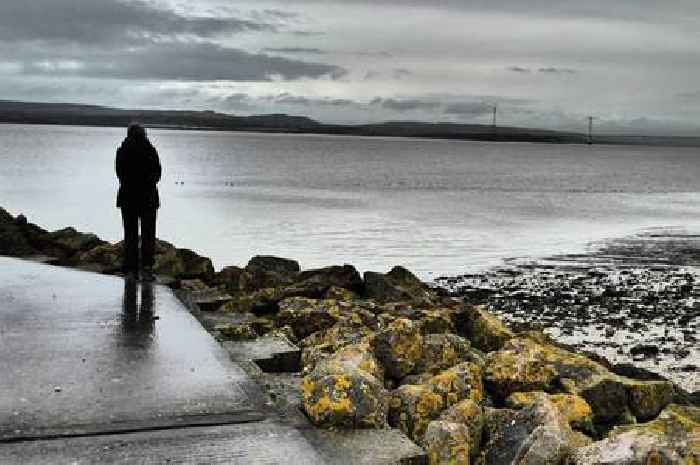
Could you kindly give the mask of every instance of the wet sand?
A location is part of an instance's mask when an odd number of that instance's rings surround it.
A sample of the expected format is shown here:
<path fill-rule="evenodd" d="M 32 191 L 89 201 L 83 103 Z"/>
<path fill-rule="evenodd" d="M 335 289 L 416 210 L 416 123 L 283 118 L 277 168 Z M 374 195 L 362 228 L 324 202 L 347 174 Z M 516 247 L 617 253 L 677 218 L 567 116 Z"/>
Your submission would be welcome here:
<path fill-rule="evenodd" d="M 654 229 L 635 236 L 591 244 L 589 253 L 549 257 L 538 260 L 510 259 L 502 266 L 483 273 L 439 278 L 435 282 L 471 303 L 484 305 L 514 327 L 540 329 L 560 342 L 580 350 L 603 356 L 612 364 L 631 364 L 672 380 L 691 393 L 700 390 L 700 345 L 697 340 L 700 323 L 700 236 L 673 229 Z"/>

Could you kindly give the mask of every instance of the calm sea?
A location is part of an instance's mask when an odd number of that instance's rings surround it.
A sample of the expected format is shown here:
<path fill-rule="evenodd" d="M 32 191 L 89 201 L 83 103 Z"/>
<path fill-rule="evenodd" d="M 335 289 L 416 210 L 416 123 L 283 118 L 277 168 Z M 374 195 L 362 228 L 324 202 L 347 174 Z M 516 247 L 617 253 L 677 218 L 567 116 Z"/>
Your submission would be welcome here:
<path fill-rule="evenodd" d="M 401 263 L 427 278 L 484 269 L 511 257 L 541 257 L 556 253 L 583 252 L 589 242 L 631 234 L 653 227 L 678 227 L 693 231 L 700 230 L 700 149 L 623 146 L 586 146 L 265 134 L 196 131 L 152 130 L 149 135 L 159 151 L 164 169 L 158 236 L 211 257 L 217 268 L 230 264 L 245 264 L 253 254 L 272 254 L 295 258 L 306 268 L 348 262 L 362 270 L 384 270 Z M 115 200 L 114 152 L 124 135 L 124 129 L 53 126 L 0 125 L 0 204 L 14 214 L 23 213 L 32 221 L 52 229 L 70 225 L 114 241 L 121 239 L 121 223 Z"/>

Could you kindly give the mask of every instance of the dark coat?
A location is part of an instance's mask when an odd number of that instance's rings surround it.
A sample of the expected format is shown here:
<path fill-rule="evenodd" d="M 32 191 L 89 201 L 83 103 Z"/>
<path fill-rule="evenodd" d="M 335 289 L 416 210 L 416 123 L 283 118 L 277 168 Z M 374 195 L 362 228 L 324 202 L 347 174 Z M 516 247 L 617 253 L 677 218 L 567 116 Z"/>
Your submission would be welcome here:
<path fill-rule="evenodd" d="M 157 184 L 161 177 L 161 167 L 157 151 L 148 139 L 127 137 L 117 151 L 115 164 L 116 172 L 120 185 L 117 197 L 117 207 L 124 208 L 135 208 L 142 211 L 159 208 L 160 204 Z"/>

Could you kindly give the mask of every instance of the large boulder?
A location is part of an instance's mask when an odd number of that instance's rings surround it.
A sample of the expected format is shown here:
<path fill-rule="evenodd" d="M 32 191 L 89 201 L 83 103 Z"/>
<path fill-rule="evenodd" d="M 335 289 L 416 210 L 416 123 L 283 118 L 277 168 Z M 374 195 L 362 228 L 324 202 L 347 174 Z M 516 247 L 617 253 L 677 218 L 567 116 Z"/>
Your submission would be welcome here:
<path fill-rule="evenodd" d="M 643 424 L 619 427 L 614 429 L 607 438 L 576 450 L 569 459 L 570 465 L 612 465 L 616 464 L 635 465 L 661 464 L 666 465 L 687 465 L 700 463 L 700 440 L 698 436 L 700 429 L 700 408 L 674 405 L 669 405 L 656 420 Z"/>
<path fill-rule="evenodd" d="M 427 385 L 403 385 L 394 391 L 391 398 L 389 412 L 389 424 L 402 430 L 405 434 L 416 442 L 420 442 L 428 425 L 432 420 L 437 419 L 445 407 L 443 397 Z"/>
<path fill-rule="evenodd" d="M 464 399 L 441 413 L 439 420 L 455 423 L 462 424 L 468 427 L 469 435 L 469 450 L 472 461 L 475 460 L 479 452 L 482 439 L 482 434 L 484 426 L 484 416 L 481 407 L 470 399 Z"/>
<path fill-rule="evenodd" d="M 297 277 L 295 282 L 287 287 L 287 291 L 289 295 L 302 296 L 312 298 L 322 298 L 332 287 L 345 289 L 357 294 L 361 293 L 363 289 L 363 282 L 357 270 L 351 265 L 346 265 L 340 266 L 332 266 L 318 269 L 306 270 L 300 273 Z"/>
<path fill-rule="evenodd" d="M 92 271 L 109 273 L 118 271 L 122 266 L 122 260 L 123 242 L 113 244 L 109 243 L 100 245 L 86 251 L 79 253 L 77 259 L 77 267 Z"/>
<path fill-rule="evenodd" d="M 188 279 L 199 278 L 209 283 L 214 274 L 214 269 L 210 259 L 199 255 L 188 249 L 176 248 L 172 244 L 158 239 L 156 243 L 154 262 L 154 272 L 157 274 L 168 276 L 178 279 Z"/>
<path fill-rule="evenodd" d="M 320 364 L 313 372 L 304 378 L 302 386 L 302 405 L 304 411 L 314 425 L 326 427 L 365 428 L 381 428 L 386 425 L 388 406 L 388 396 L 381 383 L 374 377 L 360 368 L 347 363 L 337 362 Z"/>
<path fill-rule="evenodd" d="M 418 363 L 415 371 L 419 373 L 426 372 L 436 374 L 457 364 L 470 358 L 470 346 L 469 341 L 459 336 L 452 334 L 428 334 L 423 337 L 423 352 L 422 357 Z"/>
<path fill-rule="evenodd" d="M 484 398 L 484 389 L 482 381 L 482 369 L 479 364 L 471 362 L 463 362 L 428 379 L 425 384 L 429 387 L 436 393 L 442 396 L 446 408 L 452 406 L 462 400 L 469 399 L 478 404 L 482 402 Z"/>
<path fill-rule="evenodd" d="M 365 343 L 370 351 L 372 349 L 367 342 L 373 333 L 362 321 L 355 313 L 349 316 L 344 315 L 339 317 L 338 321 L 330 327 L 317 331 L 300 341 L 300 345 L 302 350 L 302 364 L 304 372 L 308 372 L 312 370 L 318 362 L 329 356 L 339 350 L 349 345 Z"/>
<path fill-rule="evenodd" d="M 516 335 L 509 329 L 494 315 L 488 312 L 481 306 L 469 307 L 459 316 L 457 329 L 458 333 L 465 336 L 471 341 L 473 346 L 482 351 L 487 352 L 495 351 L 501 349 L 507 341 Z"/>
<path fill-rule="evenodd" d="M 470 465 L 470 457 L 469 429 L 465 424 L 446 421 L 431 421 L 428 426 L 421 442 L 426 451 L 428 461 L 428 465 Z"/>
<path fill-rule="evenodd" d="M 391 271 L 385 274 L 367 271 L 364 275 L 364 281 L 366 296 L 380 302 L 403 302 L 430 303 L 432 296 L 427 285 L 421 281 L 408 270 L 400 266 L 396 266 Z"/>
<path fill-rule="evenodd" d="M 300 267 L 297 261 L 289 259 L 265 255 L 252 257 L 245 268 L 250 277 L 251 286 L 255 289 L 281 287 L 293 283 L 296 279 L 300 271 Z"/>
<path fill-rule="evenodd" d="M 601 424 L 616 424 L 634 422 L 633 414 L 639 416 L 639 420 L 650 419 L 672 400 L 674 389 L 671 383 L 664 381 L 649 381 L 633 380 L 613 374 L 604 366 L 582 355 L 573 353 L 554 345 L 537 343 L 531 339 L 518 337 L 508 341 L 500 351 L 488 353 L 484 378 L 487 388 L 497 401 L 503 401 L 514 392 L 541 391 L 552 393 L 567 393 L 581 396 L 590 406 L 594 415 L 594 422 Z"/>
<path fill-rule="evenodd" d="M 586 401 L 582 397 L 570 394 L 548 394 L 541 391 L 532 391 L 530 392 L 519 392 L 511 394 L 506 400 L 506 405 L 511 408 L 518 409 L 529 407 L 545 400 L 549 400 L 559 411 L 564 417 L 572 428 L 590 433 L 594 433 L 593 426 L 593 413 L 591 408 Z"/>
<path fill-rule="evenodd" d="M 341 313 L 341 307 L 337 300 L 319 300 L 300 297 L 293 297 L 282 300 L 279 304 L 278 325 L 282 326 L 288 325 L 292 327 L 296 336 L 302 339 L 318 331 L 331 327 L 340 319 Z"/>
<path fill-rule="evenodd" d="M 388 325 L 385 329 L 378 331 L 373 341 L 373 348 L 376 357 L 384 367 L 386 376 L 395 379 L 400 379 L 413 372 L 422 359 L 423 351 L 423 338 L 417 325 L 407 319 L 397 319 Z"/>
<path fill-rule="evenodd" d="M 580 440 L 570 428 L 566 420 L 551 402 L 544 400 L 518 412 L 512 420 L 494 433 L 484 448 L 481 459 L 484 465 L 562 465 L 567 458 L 580 444 Z"/>
<path fill-rule="evenodd" d="M 253 285 L 253 277 L 249 272 L 242 268 L 235 266 L 228 266 L 215 273 L 212 279 L 212 283 L 215 285 L 224 287 L 225 290 L 233 295 L 244 293 L 250 293 L 256 290 Z"/>
<path fill-rule="evenodd" d="M 74 265 L 78 264 L 78 258 L 80 253 L 85 252 L 96 247 L 107 244 L 94 234 L 90 233 L 82 233 L 71 227 L 70 227 L 44 234 L 38 237 L 35 241 L 35 246 L 41 250 L 42 254 L 57 258 L 61 264 L 68 265 Z"/>
<path fill-rule="evenodd" d="M 319 362 L 318 365 L 332 364 L 341 364 L 345 366 L 349 366 L 363 371 L 371 375 L 382 383 L 384 378 L 383 369 L 372 353 L 370 345 L 364 341 L 359 343 L 350 344 L 343 347 L 335 352 L 326 359 Z"/>
<path fill-rule="evenodd" d="M 22 215 L 19 215 L 15 218 L 3 209 L 0 213 L 0 255 L 16 256 L 18 257 L 44 254 L 36 243 L 38 238 L 44 236 L 47 232 L 35 225 L 27 222 L 26 218 Z"/>

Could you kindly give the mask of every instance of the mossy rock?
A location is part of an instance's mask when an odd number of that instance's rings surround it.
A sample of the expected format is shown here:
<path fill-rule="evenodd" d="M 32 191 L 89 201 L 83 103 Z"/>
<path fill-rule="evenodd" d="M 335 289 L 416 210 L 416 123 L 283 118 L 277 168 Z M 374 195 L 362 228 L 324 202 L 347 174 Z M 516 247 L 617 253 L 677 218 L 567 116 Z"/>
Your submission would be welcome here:
<path fill-rule="evenodd" d="M 628 401 L 628 405 L 632 414 L 636 417 L 637 421 L 642 422 L 652 420 L 667 406 L 672 403 L 676 392 L 675 386 L 669 381 L 649 381 L 625 380 L 623 384 L 627 393 Z"/>
<path fill-rule="evenodd" d="M 226 324 L 218 325 L 215 327 L 220 339 L 227 340 L 248 340 L 255 339 L 258 335 L 251 325 L 250 323 L 240 323 L 238 324 Z"/>
<path fill-rule="evenodd" d="M 481 407 L 470 399 L 465 399 L 452 406 L 441 413 L 439 420 L 463 424 L 468 427 L 469 435 L 469 447 L 471 460 L 475 460 L 480 448 L 482 438 L 482 434 L 484 426 L 484 415 Z"/>
<path fill-rule="evenodd" d="M 613 430 L 607 438 L 576 450 L 569 459 L 571 465 L 591 465 L 621 463 L 628 465 L 696 465 L 700 456 L 700 441 L 698 437 L 700 430 L 700 408 L 672 404 L 665 408 L 655 420 L 642 424 L 618 427 Z M 614 457 L 619 461 L 613 462 Z"/>
<path fill-rule="evenodd" d="M 428 334 L 423 337 L 424 342 L 422 358 L 416 367 L 416 371 L 420 373 L 426 372 L 436 374 L 457 364 L 464 361 L 470 357 L 470 346 L 469 341 L 459 336 L 452 334 Z"/>
<path fill-rule="evenodd" d="M 417 315 L 421 330 L 424 335 L 433 334 L 455 333 L 455 313 L 454 309 L 448 308 L 435 308 L 433 309 L 428 309 L 420 310 Z"/>
<path fill-rule="evenodd" d="M 505 326 L 502 321 L 492 314 L 488 312 L 481 306 L 476 306 L 466 309 L 461 317 L 458 328 L 458 333 L 467 337 L 471 342 L 473 346 L 482 351 L 489 352 L 500 350 L 504 346 L 506 342 L 514 337 L 515 333 Z"/>
<path fill-rule="evenodd" d="M 386 274 L 368 271 L 364 273 L 364 284 L 366 296 L 379 302 L 413 302 L 424 305 L 428 305 L 432 303 L 433 297 L 427 285 L 421 281 L 408 270 L 400 266 L 395 266 L 391 271 Z"/>
<path fill-rule="evenodd" d="M 465 399 L 469 399 L 478 404 L 482 402 L 484 398 L 484 389 L 482 381 L 482 372 L 481 368 L 478 364 L 471 362 L 463 362 L 430 378 L 426 381 L 425 385 L 430 387 L 434 392 L 442 396 L 446 407 L 449 407 Z"/>
<path fill-rule="evenodd" d="M 506 400 L 506 406 L 515 409 L 520 409 L 531 406 L 543 400 L 549 400 L 559 411 L 564 417 L 572 428 L 584 431 L 590 433 L 594 433 L 593 424 L 593 412 L 586 400 L 579 396 L 568 394 L 549 394 L 539 391 L 532 391 L 530 392 L 519 392 L 511 394 Z"/>
<path fill-rule="evenodd" d="M 302 339 L 318 331 L 331 327 L 340 319 L 341 313 L 341 308 L 339 303 L 334 300 L 319 300 L 300 297 L 293 297 L 282 300 L 279 304 L 279 311 L 277 317 L 278 326 L 290 325 L 293 329 L 295 334 Z"/>
<path fill-rule="evenodd" d="M 304 378 L 302 385 L 302 405 L 304 411 L 314 425 L 324 427 L 365 428 L 381 428 L 386 425 L 388 406 L 388 396 L 381 383 L 365 371 L 343 363 L 325 363 L 320 365 L 309 375 Z"/>
<path fill-rule="evenodd" d="M 422 359 L 423 353 L 423 338 L 417 326 L 410 320 L 401 318 L 394 321 L 384 329 L 377 332 L 373 340 L 373 349 L 375 355 L 384 368 L 386 376 L 398 380 L 413 372 Z"/>
<path fill-rule="evenodd" d="M 421 443 L 425 450 L 427 455 L 428 465 L 470 465 L 470 457 L 469 428 L 464 424 L 441 420 L 430 422 L 427 428 Z"/>
<path fill-rule="evenodd" d="M 394 391 L 391 398 L 389 409 L 389 424 L 402 430 L 405 434 L 416 442 L 420 442 L 428 425 L 432 420 L 437 419 L 445 407 L 442 395 L 435 393 L 431 387 L 424 385 L 403 385 Z"/>

